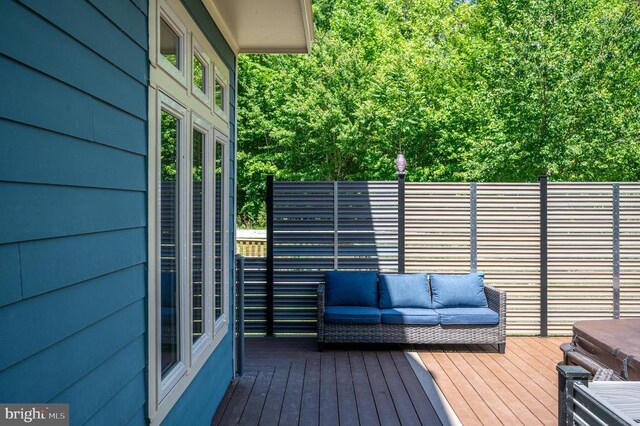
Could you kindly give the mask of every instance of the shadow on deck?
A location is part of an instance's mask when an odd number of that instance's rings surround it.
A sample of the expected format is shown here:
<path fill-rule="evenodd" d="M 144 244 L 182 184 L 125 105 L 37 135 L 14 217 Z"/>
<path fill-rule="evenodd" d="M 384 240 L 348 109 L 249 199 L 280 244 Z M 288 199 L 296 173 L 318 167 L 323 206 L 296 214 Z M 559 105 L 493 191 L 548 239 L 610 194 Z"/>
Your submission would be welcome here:
<path fill-rule="evenodd" d="M 441 425 L 435 411 L 406 357 L 398 346 L 382 347 L 377 345 L 374 350 L 363 350 L 361 346 L 342 346 L 328 347 L 323 353 L 317 352 L 315 339 L 297 338 L 256 338 L 246 340 L 246 353 L 245 374 L 233 382 L 213 420 L 214 425 L 256 424 L 265 425 L 335 425 L 418 424 Z"/>

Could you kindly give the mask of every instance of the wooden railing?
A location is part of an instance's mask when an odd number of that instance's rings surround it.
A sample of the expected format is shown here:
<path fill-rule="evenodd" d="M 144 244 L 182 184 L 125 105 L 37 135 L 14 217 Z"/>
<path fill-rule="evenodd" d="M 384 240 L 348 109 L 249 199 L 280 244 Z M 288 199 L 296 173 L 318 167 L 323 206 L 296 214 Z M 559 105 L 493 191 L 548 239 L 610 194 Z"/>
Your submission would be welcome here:
<path fill-rule="evenodd" d="M 238 230 L 236 238 L 236 250 L 237 254 L 247 257 L 266 257 L 266 231 L 262 230 Z"/>

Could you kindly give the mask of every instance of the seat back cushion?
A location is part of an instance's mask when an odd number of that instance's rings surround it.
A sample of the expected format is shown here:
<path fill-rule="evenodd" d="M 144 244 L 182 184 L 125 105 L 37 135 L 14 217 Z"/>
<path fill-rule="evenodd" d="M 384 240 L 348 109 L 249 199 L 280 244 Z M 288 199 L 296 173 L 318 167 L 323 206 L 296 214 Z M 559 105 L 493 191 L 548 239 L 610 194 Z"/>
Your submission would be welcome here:
<path fill-rule="evenodd" d="M 486 297 L 484 291 L 484 273 L 471 273 L 464 275 L 455 275 L 433 274 L 430 277 L 430 281 L 432 297 L 432 304 L 433 308 L 444 308 L 475 307 L 480 308 L 488 306 Z"/>
<path fill-rule="evenodd" d="M 427 274 L 379 274 L 380 298 L 380 309 L 399 308 L 431 308 L 431 298 L 429 294 Z"/>
<path fill-rule="evenodd" d="M 325 273 L 325 306 L 361 306 L 378 307 L 378 295 L 377 272 L 372 272 L 331 271 Z"/>

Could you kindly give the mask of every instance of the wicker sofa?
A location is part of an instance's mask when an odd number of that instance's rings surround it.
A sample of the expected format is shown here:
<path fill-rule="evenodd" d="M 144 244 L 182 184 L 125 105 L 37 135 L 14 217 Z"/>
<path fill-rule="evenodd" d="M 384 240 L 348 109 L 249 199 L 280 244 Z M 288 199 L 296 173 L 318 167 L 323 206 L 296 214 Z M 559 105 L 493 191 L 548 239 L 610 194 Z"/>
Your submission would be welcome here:
<path fill-rule="evenodd" d="M 497 323 L 493 324 L 442 324 L 442 322 L 427 324 L 395 323 L 387 323 L 383 320 L 378 323 L 358 323 L 361 321 L 333 321 L 327 317 L 326 290 L 325 284 L 320 284 L 318 288 L 317 307 L 317 338 L 319 350 L 323 350 L 325 343 L 391 343 L 414 344 L 486 344 L 497 345 L 499 353 L 504 353 L 506 346 L 506 292 L 484 285 L 484 294 L 486 298 L 486 307 L 497 314 Z M 429 296 L 431 296 L 431 287 L 429 286 Z"/>

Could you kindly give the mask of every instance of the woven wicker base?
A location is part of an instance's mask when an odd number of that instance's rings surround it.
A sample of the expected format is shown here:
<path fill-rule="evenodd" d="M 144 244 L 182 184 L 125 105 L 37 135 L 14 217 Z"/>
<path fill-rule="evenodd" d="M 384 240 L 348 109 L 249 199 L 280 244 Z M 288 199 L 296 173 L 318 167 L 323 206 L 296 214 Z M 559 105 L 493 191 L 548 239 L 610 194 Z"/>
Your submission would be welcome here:
<path fill-rule="evenodd" d="M 382 324 L 374 325 L 358 325 L 330 324 L 324 323 L 324 342 L 392 343 L 431 344 L 494 344 L 503 343 L 500 339 L 499 326 L 453 326 L 427 325 L 423 326 Z"/>

